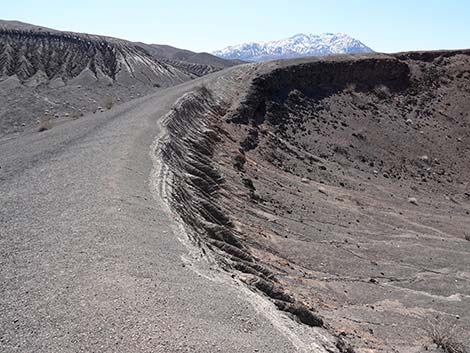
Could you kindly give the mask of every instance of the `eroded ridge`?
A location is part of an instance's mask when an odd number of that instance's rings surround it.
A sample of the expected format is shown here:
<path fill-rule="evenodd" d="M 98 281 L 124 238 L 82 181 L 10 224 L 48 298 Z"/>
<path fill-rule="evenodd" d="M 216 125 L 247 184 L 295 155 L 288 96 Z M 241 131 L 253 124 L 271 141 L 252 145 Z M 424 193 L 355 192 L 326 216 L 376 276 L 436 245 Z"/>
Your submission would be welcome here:
<path fill-rule="evenodd" d="M 300 322 L 312 326 L 323 326 L 323 320 L 301 303 L 297 301 L 280 287 L 274 273 L 254 256 L 245 242 L 246 238 L 233 223 L 226 208 L 220 201 L 221 195 L 231 191 L 226 189 L 225 180 L 214 163 L 214 151 L 216 144 L 229 137 L 225 131 L 219 127 L 221 118 L 227 113 L 227 103 L 219 100 L 206 87 L 201 87 L 198 91 L 188 94 L 172 111 L 167 118 L 167 129 L 169 137 L 161 152 L 164 162 L 171 168 L 171 204 L 185 222 L 192 228 L 195 242 L 200 244 L 202 242 L 215 252 L 219 261 L 225 268 L 239 271 L 245 274 L 242 278 L 246 283 L 270 297 L 278 308 L 295 316 Z"/>
<path fill-rule="evenodd" d="M 161 83 L 162 79 L 172 79 L 182 75 L 179 71 L 165 63 L 157 61 L 143 49 L 132 43 L 121 40 L 97 36 L 64 32 L 45 32 L 0 28 L 0 77 L 16 75 L 18 79 L 24 82 L 39 74 L 48 80 L 57 79 L 68 80 L 79 76 L 86 68 L 96 77 L 105 76 L 114 81 L 120 80 L 124 75 L 128 79 L 132 78 L 150 84 L 157 82 Z"/>

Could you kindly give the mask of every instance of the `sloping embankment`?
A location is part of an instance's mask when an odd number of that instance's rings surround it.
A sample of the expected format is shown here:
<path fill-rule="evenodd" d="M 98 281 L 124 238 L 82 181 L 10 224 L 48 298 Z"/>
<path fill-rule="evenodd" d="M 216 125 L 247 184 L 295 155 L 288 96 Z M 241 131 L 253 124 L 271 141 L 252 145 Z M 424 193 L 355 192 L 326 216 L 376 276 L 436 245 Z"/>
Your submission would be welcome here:
<path fill-rule="evenodd" d="M 187 94 L 168 115 L 166 128 L 168 135 L 166 142 L 160 151 L 163 161 L 171 172 L 171 189 L 170 202 L 171 206 L 191 229 L 196 243 L 206 245 L 212 250 L 224 268 L 237 270 L 248 275 L 244 277 L 246 283 L 267 295 L 278 308 L 295 316 L 300 322 L 312 326 L 323 326 L 322 319 L 287 293 L 278 285 L 275 277 L 269 269 L 261 265 L 243 242 L 243 238 L 230 219 L 228 211 L 219 202 L 219 197 L 225 181 L 214 164 L 213 155 L 216 144 L 227 137 L 226 132 L 220 128 L 218 123 L 227 111 L 227 104 L 219 100 L 206 88 L 202 87 L 198 91 Z"/>
<path fill-rule="evenodd" d="M 452 302 L 446 299 L 467 291 L 468 287 L 457 288 L 454 284 L 464 280 L 467 259 L 458 256 L 463 244 L 462 229 L 466 228 L 468 211 L 465 187 L 467 158 L 468 56 L 464 53 L 432 53 L 432 61 L 422 61 L 430 55 L 404 54 L 305 60 L 264 64 L 233 114 L 224 101 L 204 89 L 186 96 L 168 116 L 168 139 L 161 153 L 173 177 L 171 200 L 173 207 L 194 232 L 196 241 L 211 248 L 224 266 L 244 273 L 239 277 L 254 288 L 265 293 L 281 308 L 294 314 L 300 322 L 318 326 L 324 317 L 333 331 L 344 337 L 357 348 L 401 351 L 417 349 L 430 342 L 426 328 L 432 312 L 459 313 L 459 322 L 468 322 L 464 316 L 465 300 Z M 450 283 L 440 301 L 429 301 L 429 296 L 442 291 L 443 283 Z M 443 265 L 455 269 L 455 275 L 441 275 Z M 418 198 L 419 206 L 410 203 L 409 196 Z M 415 315 L 414 307 L 419 307 L 422 313 Z"/>

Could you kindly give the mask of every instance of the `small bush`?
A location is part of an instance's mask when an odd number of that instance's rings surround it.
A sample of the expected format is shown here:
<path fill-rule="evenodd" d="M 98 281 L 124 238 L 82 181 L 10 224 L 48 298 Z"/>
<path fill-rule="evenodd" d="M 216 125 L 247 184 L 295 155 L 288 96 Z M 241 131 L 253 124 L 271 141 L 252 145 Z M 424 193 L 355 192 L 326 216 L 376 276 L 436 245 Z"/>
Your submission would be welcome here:
<path fill-rule="evenodd" d="M 75 110 L 77 111 L 73 111 L 71 115 L 70 115 L 73 120 L 76 120 L 83 116 L 83 113 L 81 111 Z"/>
<path fill-rule="evenodd" d="M 38 132 L 42 132 L 48 130 L 50 130 L 53 126 L 52 122 L 50 118 L 45 118 L 41 119 L 38 129 Z"/>
<path fill-rule="evenodd" d="M 469 353 L 469 351 L 459 339 L 464 336 L 456 330 L 456 326 L 451 326 L 438 322 L 433 322 L 428 331 L 430 337 L 433 343 L 444 352 L 447 353 Z"/>
<path fill-rule="evenodd" d="M 202 84 L 196 88 L 197 93 L 202 94 L 200 95 L 205 96 L 210 97 L 211 96 L 211 92 L 205 84 Z"/>
<path fill-rule="evenodd" d="M 382 99 L 386 99 L 390 97 L 391 93 L 390 94 L 390 89 L 386 86 L 382 84 L 381 85 L 377 85 L 374 89 L 374 91 L 378 98 Z"/>
<path fill-rule="evenodd" d="M 355 93 L 356 89 L 356 84 L 354 83 L 348 83 L 344 89 L 344 92 L 350 94 L 351 94 Z"/>
<path fill-rule="evenodd" d="M 105 100 L 104 105 L 107 110 L 109 110 L 113 107 L 114 103 L 114 101 L 112 97 L 107 97 Z"/>

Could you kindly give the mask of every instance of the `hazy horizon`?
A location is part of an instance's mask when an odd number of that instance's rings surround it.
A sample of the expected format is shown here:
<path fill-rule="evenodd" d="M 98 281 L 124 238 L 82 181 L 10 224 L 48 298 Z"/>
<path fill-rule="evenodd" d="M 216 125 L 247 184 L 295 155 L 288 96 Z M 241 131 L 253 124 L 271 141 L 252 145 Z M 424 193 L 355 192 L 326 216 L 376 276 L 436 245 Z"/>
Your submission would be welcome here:
<path fill-rule="evenodd" d="M 0 17 L 5 20 L 15 20 L 65 31 L 84 32 L 155 44 L 165 44 L 195 51 L 209 52 L 245 42 L 262 42 L 286 38 L 298 34 L 345 33 L 359 40 L 377 52 L 393 52 L 415 50 L 457 49 L 470 47 L 470 38 L 466 35 L 470 30 L 470 23 L 467 19 L 470 12 L 470 4 L 462 1 L 448 1 L 444 3 L 434 0 L 421 3 L 398 1 L 391 3 L 378 3 L 369 0 L 359 1 L 332 1 L 327 3 L 316 1 L 290 1 L 288 7 L 282 1 L 270 1 L 222 3 L 212 0 L 197 2 L 181 1 L 177 3 L 169 3 L 161 1 L 137 0 L 132 2 L 106 0 L 98 2 L 87 0 L 79 2 L 63 1 L 50 1 L 46 4 L 28 0 L 16 0 L 2 5 Z"/>

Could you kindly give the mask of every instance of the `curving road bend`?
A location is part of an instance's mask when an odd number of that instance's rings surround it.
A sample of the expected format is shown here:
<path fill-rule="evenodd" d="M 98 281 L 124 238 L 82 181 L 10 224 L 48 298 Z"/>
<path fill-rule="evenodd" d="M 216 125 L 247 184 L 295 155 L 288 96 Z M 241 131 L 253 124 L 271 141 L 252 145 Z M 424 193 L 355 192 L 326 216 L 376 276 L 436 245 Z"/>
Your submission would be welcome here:
<path fill-rule="evenodd" d="M 152 161 L 149 150 L 161 130 L 157 122 L 166 114 L 177 99 L 202 83 L 217 79 L 225 73 L 218 73 L 208 77 L 168 89 L 114 108 L 108 112 L 85 117 L 42 133 L 36 132 L 0 143 L 0 352 L 280 352 L 309 351 L 316 346 L 314 342 L 307 343 L 301 336 L 309 335 L 307 330 L 272 309 L 270 305 L 206 264 L 196 271 L 183 261 L 190 251 L 179 239 L 183 237 L 180 227 L 161 201 L 152 196 Z"/>

